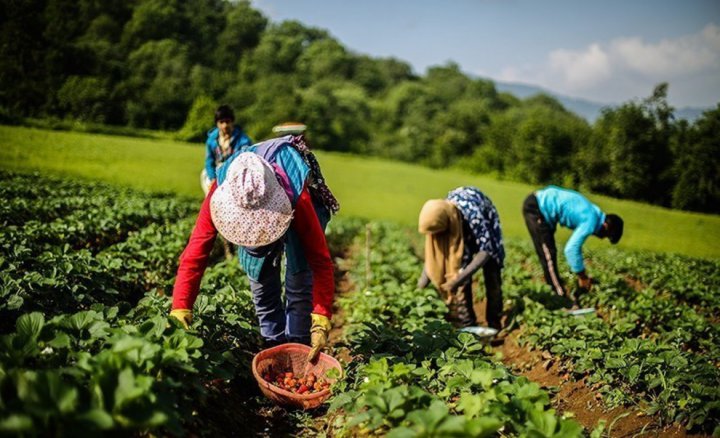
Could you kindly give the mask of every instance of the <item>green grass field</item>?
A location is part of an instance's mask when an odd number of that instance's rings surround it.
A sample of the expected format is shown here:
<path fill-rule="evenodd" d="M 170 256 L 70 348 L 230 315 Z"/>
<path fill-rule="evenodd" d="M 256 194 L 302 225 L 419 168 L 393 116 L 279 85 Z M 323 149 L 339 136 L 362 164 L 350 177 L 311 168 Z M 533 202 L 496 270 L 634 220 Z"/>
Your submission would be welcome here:
<path fill-rule="evenodd" d="M 0 126 L 0 168 L 24 172 L 37 171 L 98 180 L 153 191 L 169 191 L 200 199 L 199 173 L 203 165 L 204 151 L 201 145 L 170 141 Z M 340 201 L 342 215 L 391 220 L 414 226 L 419 210 L 426 199 L 444 197 L 449 190 L 462 185 L 474 185 L 489 195 L 499 210 L 505 236 L 528 238 L 520 210 L 522 201 L 535 187 L 452 170 L 434 170 L 419 166 L 371 158 L 324 152 L 317 152 L 318 157 L 329 184 Z M 708 258 L 720 258 L 720 216 L 684 212 L 590 194 L 591 199 L 605 211 L 620 214 L 625 220 L 625 235 L 618 247 L 677 253 Z M 607 245 L 606 241 L 590 238 L 588 248 Z M 566 239 L 569 233 L 563 230 L 559 235 L 560 242 Z"/>

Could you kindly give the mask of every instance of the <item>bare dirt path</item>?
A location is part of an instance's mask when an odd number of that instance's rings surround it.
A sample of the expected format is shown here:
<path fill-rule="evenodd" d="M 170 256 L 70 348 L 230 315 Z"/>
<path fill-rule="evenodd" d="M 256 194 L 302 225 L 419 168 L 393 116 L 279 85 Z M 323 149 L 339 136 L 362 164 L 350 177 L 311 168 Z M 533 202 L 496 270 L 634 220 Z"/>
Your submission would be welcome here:
<path fill-rule="evenodd" d="M 638 407 L 618 407 L 610 409 L 604 404 L 600 393 L 586 384 L 585 379 L 575 381 L 570 374 L 563 370 L 562 363 L 549 352 L 532 350 L 519 344 L 520 329 L 515 329 L 508 334 L 503 343 L 493 346 L 493 351 L 501 353 L 503 362 L 515 375 L 524 376 L 537 383 L 551 394 L 551 404 L 560 413 L 573 413 L 573 417 L 588 430 L 595 428 L 602 419 L 606 422 L 605 430 L 606 436 L 615 437 L 702 437 L 707 435 L 690 435 L 682 426 L 676 424 L 662 429 L 658 417 L 644 415 Z M 475 311 L 480 322 L 485 322 L 485 300 L 475 304 Z"/>

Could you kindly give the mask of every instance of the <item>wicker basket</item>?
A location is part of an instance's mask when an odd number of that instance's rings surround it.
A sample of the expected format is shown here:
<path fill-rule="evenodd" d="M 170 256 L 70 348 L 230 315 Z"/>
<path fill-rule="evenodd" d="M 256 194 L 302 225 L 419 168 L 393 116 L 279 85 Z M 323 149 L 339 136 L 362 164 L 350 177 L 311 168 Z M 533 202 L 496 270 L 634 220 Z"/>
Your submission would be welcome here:
<path fill-rule="evenodd" d="M 293 343 L 287 343 L 264 350 L 256 354 L 252 363 L 252 372 L 263 394 L 280 405 L 305 409 L 312 409 L 321 405 L 331 394 L 331 389 L 326 389 L 316 393 L 304 394 L 296 394 L 282 389 L 265 380 L 262 376 L 270 369 L 291 371 L 297 375 L 301 375 L 307 372 L 311 372 L 318 376 L 324 376 L 327 371 L 334 368 L 342 374 L 342 366 L 334 357 L 321 353 L 315 364 L 311 364 L 308 369 L 307 356 L 311 349 L 308 345 Z M 330 384 L 334 383 L 337 379 L 325 378 Z"/>

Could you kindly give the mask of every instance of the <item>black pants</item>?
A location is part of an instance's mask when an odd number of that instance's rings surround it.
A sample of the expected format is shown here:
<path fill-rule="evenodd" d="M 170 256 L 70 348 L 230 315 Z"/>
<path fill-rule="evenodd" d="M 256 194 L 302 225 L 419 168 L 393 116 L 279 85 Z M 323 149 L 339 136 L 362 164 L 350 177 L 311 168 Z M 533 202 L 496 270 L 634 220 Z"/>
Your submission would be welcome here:
<path fill-rule="evenodd" d="M 493 258 L 489 258 L 483 267 L 483 273 L 487 300 L 486 313 L 486 318 L 489 326 L 501 330 L 501 320 L 503 307 L 502 294 L 501 268 Z M 470 280 L 458 289 L 451 305 L 450 314 L 456 324 L 464 327 L 477 325 L 476 315 L 473 306 L 472 281 Z"/>
<path fill-rule="evenodd" d="M 557 251 L 554 236 L 554 229 L 549 226 L 541 214 L 536 196 L 531 193 L 525 200 L 523 206 L 523 215 L 529 232 L 532 239 L 543 269 L 545 280 L 553 289 L 558 295 L 565 296 L 565 290 L 557 268 Z"/>

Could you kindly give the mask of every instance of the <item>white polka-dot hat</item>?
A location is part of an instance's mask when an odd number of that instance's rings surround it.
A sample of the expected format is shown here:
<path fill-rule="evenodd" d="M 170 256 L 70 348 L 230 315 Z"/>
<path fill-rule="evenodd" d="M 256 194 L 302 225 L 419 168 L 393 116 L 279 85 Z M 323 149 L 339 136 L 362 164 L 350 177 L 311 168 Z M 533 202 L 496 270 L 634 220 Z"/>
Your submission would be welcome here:
<path fill-rule="evenodd" d="M 232 243 L 242 246 L 254 247 L 266 245 L 276 241 L 283 236 L 289 227 L 292 217 L 292 208 L 288 196 L 278 181 L 272 168 L 263 158 L 252 152 L 238 154 L 228 169 L 226 178 L 213 194 L 210 202 L 211 216 L 214 224 L 222 236 Z"/>

